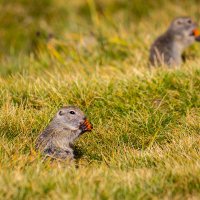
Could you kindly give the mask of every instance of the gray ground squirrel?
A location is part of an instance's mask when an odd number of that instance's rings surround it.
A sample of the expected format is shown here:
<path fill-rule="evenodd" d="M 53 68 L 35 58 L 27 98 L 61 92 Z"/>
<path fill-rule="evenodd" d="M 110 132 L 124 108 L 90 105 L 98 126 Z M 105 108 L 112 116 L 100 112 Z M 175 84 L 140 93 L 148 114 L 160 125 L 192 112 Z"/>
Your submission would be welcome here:
<path fill-rule="evenodd" d="M 59 159 L 73 159 L 74 155 L 72 147 L 74 140 L 76 139 L 82 134 L 87 131 L 91 131 L 93 127 L 87 119 L 83 112 L 78 108 L 74 106 L 66 106 L 68 107 L 63 107 L 58 111 L 49 124 L 45 129 L 39 136 L 36 141 L 36 150 L 40 150 L 43 154 L 52 158 Z"/>
<path fill-rule="evenodd" d="M 156 39 L 152 45 L 150 49 L 150 56 L 149 58 L 150 64 L 155 66 L 164 64 L 170 66 L 177 66 L 181 64 L 183 60 L 182 59 L 182 54 L 185 48 L 189 46 L 195 42 L 196 39 L 196 41 L 200 41 L 200 35 L 198 30 L 197 29 L 197 24 L 189 17 L 178 17 L 173 20 L 170 25 L 167 31 Z"/>

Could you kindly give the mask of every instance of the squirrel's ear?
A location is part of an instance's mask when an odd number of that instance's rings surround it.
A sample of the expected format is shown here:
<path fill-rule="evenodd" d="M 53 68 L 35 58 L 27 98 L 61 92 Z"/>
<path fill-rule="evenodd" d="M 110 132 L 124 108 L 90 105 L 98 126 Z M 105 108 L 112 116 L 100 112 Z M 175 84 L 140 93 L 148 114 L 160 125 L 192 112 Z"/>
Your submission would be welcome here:
<path fill-rule="evenodd" d="M 65 114 L 64 113 L 61 109 L 61 111 L 58 112 L 60 113 L 57 113 L 61 116 Z"/>

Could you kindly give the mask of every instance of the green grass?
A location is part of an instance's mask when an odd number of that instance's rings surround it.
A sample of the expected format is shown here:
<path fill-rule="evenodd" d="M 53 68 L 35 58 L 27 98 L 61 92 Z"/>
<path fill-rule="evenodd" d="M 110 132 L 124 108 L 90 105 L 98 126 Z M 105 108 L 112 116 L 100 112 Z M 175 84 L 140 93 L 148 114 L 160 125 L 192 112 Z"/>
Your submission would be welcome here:
<path fill-rule="evenodd" d="M 153 2 L 139 1 L 102 0 L 96 2 L 92 0 L 68 2 L 63 0 L 39 1 L 28 1 L 18 0 L 15 4 L 10 1 L 2 1 L 0 8 L 0 34 L 3 38 L 0 44 L 0 144 L 0 199 L 113 199 L 200 199 L 200 193 L 200 93 L 200 47 L 198 43 L 186 50 L 187 62 L 178 69 L 157 68 L 150 70 L 147 64 L 149 46 L 158 35 L 164 31 L 173 17 L 181 15 L 189 15 L 199 21 L 199 1 L 182 1 L 181 6 L 179 1 L 166 2 L 160 1 Z M 43 158 L 34 151 L 34 143 L 36 138 L 48 123 L 56 111 L 63 105 L 77 105 L 86 113 L 94 128 L 93 132 L 84 134 L 75 144 L 76 162 L 69 164 L 68 162 L 58 163 L 43 162 Z M 54 39 L 49 38 L 49 34 L 54 34 Z"/>

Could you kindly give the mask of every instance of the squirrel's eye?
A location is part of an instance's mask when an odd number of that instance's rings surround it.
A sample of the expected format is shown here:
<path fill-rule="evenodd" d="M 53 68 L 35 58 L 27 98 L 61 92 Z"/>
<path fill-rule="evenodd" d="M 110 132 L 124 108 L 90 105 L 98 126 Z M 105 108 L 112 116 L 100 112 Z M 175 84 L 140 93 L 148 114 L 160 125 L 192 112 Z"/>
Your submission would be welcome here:
<path fill-rule="evenodd" d="M 188 20 L 188 23 L 191 24 L 193 22 L 190 20 Z"/>
<path fill-rule="evenodd" d="M 69 113 L 74 115 L 76 113 L 73 111 L 69 111 L 71 112 Z"/>

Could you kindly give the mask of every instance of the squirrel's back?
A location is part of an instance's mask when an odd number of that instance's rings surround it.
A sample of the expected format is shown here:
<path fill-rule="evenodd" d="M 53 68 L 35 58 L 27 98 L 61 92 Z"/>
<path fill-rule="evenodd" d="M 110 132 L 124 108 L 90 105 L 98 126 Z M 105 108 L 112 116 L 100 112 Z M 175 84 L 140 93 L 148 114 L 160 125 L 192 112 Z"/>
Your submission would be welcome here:
<path fill-rule="evenodd" d="M 173 40 L 169 33 L 164 33 L 164 34 L 158 37 L 151 46 L 150 51 L 150 53 L 149 60 L 152 65 L 157 65 L 167 63 L 165 64 L 170 64 L 170 60 L 173 56 Z"/>

